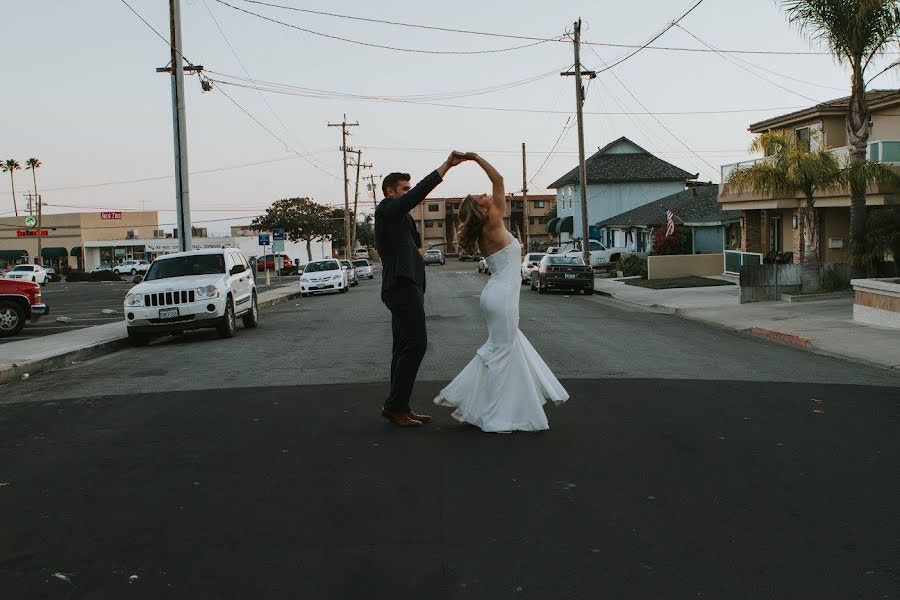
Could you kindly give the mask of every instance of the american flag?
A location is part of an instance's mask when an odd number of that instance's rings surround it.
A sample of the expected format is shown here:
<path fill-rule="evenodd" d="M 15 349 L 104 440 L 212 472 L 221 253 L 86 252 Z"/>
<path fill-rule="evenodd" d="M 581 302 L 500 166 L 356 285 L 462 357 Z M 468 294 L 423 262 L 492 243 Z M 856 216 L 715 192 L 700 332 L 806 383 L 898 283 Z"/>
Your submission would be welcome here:
<path fill-rule="evenodd" d="M 666 213 L 667 228 L 666 229 L 666 236 L 669 237 L 673 235 L 675 230 L 675 224 L 674 220 L 675 216 L 671 210 L 667 210 Z"/>

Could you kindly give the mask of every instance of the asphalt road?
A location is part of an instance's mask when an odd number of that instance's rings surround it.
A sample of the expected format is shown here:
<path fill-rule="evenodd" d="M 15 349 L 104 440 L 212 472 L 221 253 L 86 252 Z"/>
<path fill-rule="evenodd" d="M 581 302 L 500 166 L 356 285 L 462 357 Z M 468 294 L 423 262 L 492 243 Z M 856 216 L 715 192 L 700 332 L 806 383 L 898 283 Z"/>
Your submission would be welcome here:
<path fill-rule="evenodd" d="M 548 411 L 552 429 L 538 434 L 490 435 L 454 422 L 445 409 L 427 408 L 436 391 L 462 367 L 485 337 L 476 297 L 487 278 L 454 261 L 428 271 L 429 349 L 416 390 L 415 409 L 434 413 L 436 422 L 417 432 L 392 429 L 378 417 L 389 359 L 389 315 L 378 301 L 378 279 L 340 295 L 315 297 L 264 310 L 260 327 L 224 341 L 205 331 L 116 354 L 0 388 L 0 588 L 10 598 L 792 598 L 896 598 L 900 593 L 897 568 L 898 376 L 619 304 L 604 299 L 523 292 L 521 328 L 566 385 L 572 400 Z"/>
<path fill-rule="evenodd" d="M 39 319 L 35 322 L 26 324 L 25 328 L 16 336 L 0 338 L 0 344 L 14 342 L 117 321 L 122 319 L 122 310 L 124 298 L 130 288 L 134 285 L 129 278 L 124 277 L 122 282 L 52 282 L 42 288 L 43 301 L 50 306 L 50 314 Z M 273 278 L 271 288 L 280 287 L 284 285 L 296 284 L 298 277 Z M 261 289 L 267 289 L 262 274 L 259 284 Z M 68 317 L 72 322 L 58 322 L 57 317 Z M 113 310 L 115 314 L 105 314 L 103 310 Z"/>

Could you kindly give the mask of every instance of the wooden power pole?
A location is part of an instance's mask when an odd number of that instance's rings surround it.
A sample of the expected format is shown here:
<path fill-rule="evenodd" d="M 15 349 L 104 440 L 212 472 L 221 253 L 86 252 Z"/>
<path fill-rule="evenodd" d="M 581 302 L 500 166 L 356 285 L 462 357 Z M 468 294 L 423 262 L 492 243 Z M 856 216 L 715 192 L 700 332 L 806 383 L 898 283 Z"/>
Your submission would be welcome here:
<path fill-rule="evenodd" d="M 528 192 L 527 185 L 526 156 L 526 147 L 525 142 L 522 142 L 522 186 L 523 202 L 524 216 L 525 238 L 525 254 L 531 252 L 530 231 L 530 221 L 528 200 L 527 193 Z"/>
<path fill-rule="evenodd" d="M 360 171 L 361 168 L 371 168 L 373 165 L 361 163 L 361 149 L 353 151 L 357 154 L 355 164 L 356 170 L 355 194 L 354 199 L 353 220 L 351 247 L 355 249 L 357 229 L 356 216 L 358 211 L 359 195 Z"/>
<path fill-rule="evenodd" d="M 348 165 L 347 156 L 348 152 L 352 151 L 347 145 L 348 127 L 359 126 L 359 122 L 348 123 L 345 114 L 341 123 L 328 123 L 328 127 L 341 127 L 342 131 L 342 145 L 340 149 L 342 151 L 343 161 L 345 208 L 344 223 L 345 227 L 344 246 L 345 258 L 349 260 L 351 256 L 350 238 L 351 234 L 350 219 Z"/>
<path fill-rule="evenodd" d="M 585 165 L 584 134 L 583 127 L 583 115 L 584 91 L 582 78 L 587 77 L 591 79 L 596 78 L 596 72 L 582 70 L 580 59 L 580 46 L 581 20 L 574 22 L 574 71 L 561 72 L 561 76 L 575 76 L 575 82 L 579 162 L 579 182 L 581 190 L 581 210 L 583 258 L 586 265 L 590 266 L 588 213 L 587 198 L 587 179 Z"/>
<path fill-rule="evenodd" d="M 368 187 L 372 194 L 373 206 L 374 211 L 377 207 L 377 194 L 376 196 L 377 188 L 374 181 L 376 177 L 380 179 L 383 176 L 379 175 L 375 175 L 370 173 L 368 176 L 364 176 L 364 179 L 368 179 L 369 181 Z M 371 164 L 367 166 L 371 168 Z"/>

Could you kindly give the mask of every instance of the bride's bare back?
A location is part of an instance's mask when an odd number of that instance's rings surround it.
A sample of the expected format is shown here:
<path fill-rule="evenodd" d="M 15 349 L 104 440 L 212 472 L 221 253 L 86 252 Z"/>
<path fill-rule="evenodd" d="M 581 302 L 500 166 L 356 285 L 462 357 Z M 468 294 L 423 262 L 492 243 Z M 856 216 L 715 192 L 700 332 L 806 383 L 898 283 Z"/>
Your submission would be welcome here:
<path fill-rule="evenodd" d="M 488 256 L 506 247 L 510 242 L 510 236 L 504 225 L 504 217 L 507 200 L 505 194 L 504 182 L 502 177 L 493 166 L 477 154 L 472 153 L 466 155 L 478 163 L 488 176 L 492 184 L 492 195 L 484 194 L 473 199 L 484 216 L 484 220 L 478 240 L 479 247 L 483 255 Z"/>

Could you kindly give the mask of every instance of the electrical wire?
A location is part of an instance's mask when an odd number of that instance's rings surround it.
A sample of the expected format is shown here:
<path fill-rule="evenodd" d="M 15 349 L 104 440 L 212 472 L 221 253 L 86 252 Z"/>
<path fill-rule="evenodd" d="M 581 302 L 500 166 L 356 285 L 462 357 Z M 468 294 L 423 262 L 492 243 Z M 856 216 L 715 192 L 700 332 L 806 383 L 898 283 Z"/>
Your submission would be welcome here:
<path fill-rule="evenodd" d="M 225 33 L 218 20 L 215 16 L 206 0 L 203 0 L 203 4 L 229 49 L 234 57 L 249 80 L 256 85 L 252 76 Z M 286 134 L 294 138 L 294 141 L 297 142 L 296 138 L 292 133 L 285 123 L 262 92 L 257 87 L 257 91 L 261 99 L 275 118 L 279 122 Z M 304 152 L 304 153 L 312 158 L 310 154 L 299 142 L 298 145 Z M 291 148 L 285 145 L 285 151 L 291 151 Z"/>
<path fill-rule="evenodd" d="M 766 82 L 792 94 L 818 104 L 819 100 L 813 98 L 782 85 L 765 77 L 743 65 L 738 63 L 732 58 L 718 51 L 715 47 L 691 32 L 680 25 L 676 25 L 683 31 L 699 42 L 705 45 L 711 49 L 716 50 L 718 55 L 724 60 L 737 67 Z"/>
<path fill-rule="evenodd" d="M 544 37 L 444 27 L 350 15 L 297 7 L 258 0 L 242 0 L 247 3 L 303 13 L 349 20 L 409 28 L 460 34 L 518 40 L 555 42 L 568 43 L 558 38 Z M 720 51 L 731 54 L 784 55 L 812 56 L 831 55 L 825 51 L 753 50 L 729 49 Z M 715 51 L 705 48 L 697 48 L 648 45 L 644 49 L 650 50 L 687 52 L 702 53 L 710 53 Z M 631 49 L 642 48 L 638 45 L 601 42 L 581 41 L 583 45 Z"/>
<path fill-rule="evenodd" d="M 123 4 L 145 24 L 149 28 L 168 46 L 173 50 L 190 66 L 196 66 L 179 51 L 172 46 L 170 41 L 167 39 L 155 28 L 141 15 L 125 0 L 120 0 Z"/>
<path fill-rule="evenodd" d="M 436 55 L 468 55 L 495 54 L 529 48 L 546 43 L 551 40 L 540 40 L 517 46 L 498 49 L 476 50 L 437 50 L 419 49 L 399 47 L 362 41 L 317 31 L 282 21 L 233 5 L 223 0 L 213 0 L 234 10 L 289 28 L 320 37 L 366 47 L 409 53 Z"/>

